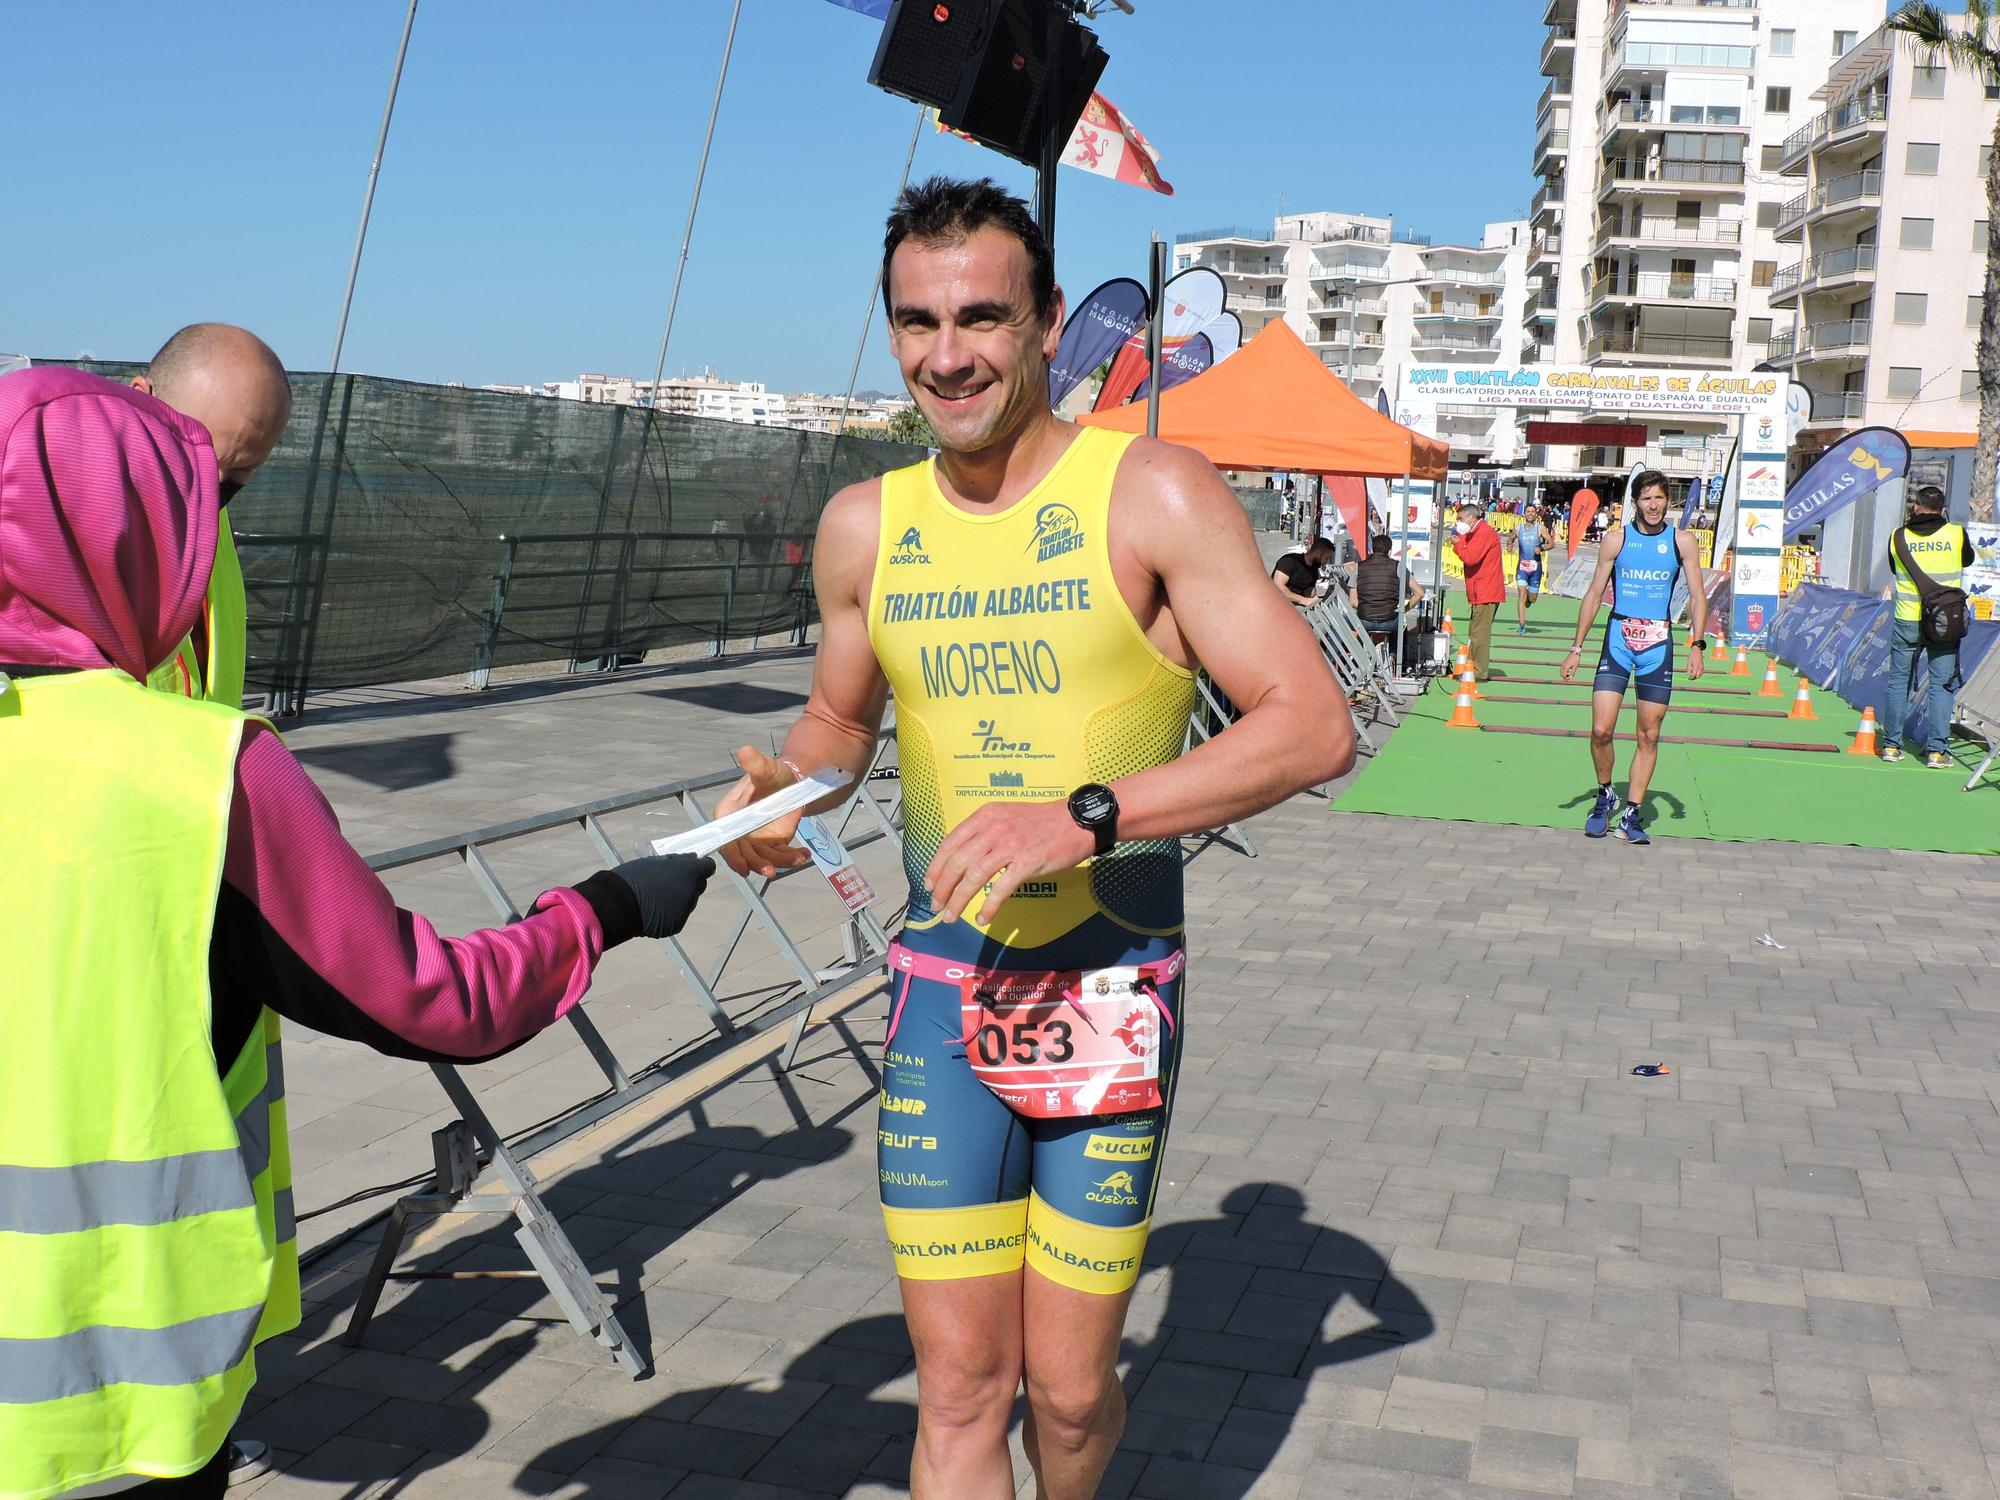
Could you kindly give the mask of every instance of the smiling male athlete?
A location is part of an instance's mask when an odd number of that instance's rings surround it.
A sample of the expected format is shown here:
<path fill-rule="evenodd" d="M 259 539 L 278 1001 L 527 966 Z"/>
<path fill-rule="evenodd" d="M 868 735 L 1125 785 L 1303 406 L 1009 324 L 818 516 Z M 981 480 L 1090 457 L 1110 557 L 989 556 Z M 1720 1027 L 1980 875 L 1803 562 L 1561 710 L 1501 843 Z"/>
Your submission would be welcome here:
<path fill-rule="evenodd" d="M 790 783 L 794 767 L 864 769 L 893 689 L 904 805 L 909 917 L 894 953 L 877 1143 L 881 1198 L 917 1362 L 919 1422 L 910 1478 L 916 1500 L 1002 1500 L 1015 1494 L 1006 1438 L 1017 1393 L 1026 1388 L 1025 1448 L 1046 1500 L 1084 1500 L 1093 1493 L 1123 1428 L 1124 1402 L 1113 1364 L 1147 1235 L 1180 1053 L 1183 922 L 1180 837 L 1242 818 L 1342 772 L 1354 756 L 1348 711 L 1302 619 L 1268 583 L 1242 508 L 1207 461 L 1183 447 L 1065 424 L 1048 410 L 1046 376 L 1064 313 L 1047 244 L 1022 203 L 990 182 L 932 180 L 905 192 L 888 221 L 883 271 L 893 353 L 941 451 L 938 458 L 841 491 L 821 520 L 814 568 L 823 628 L 810 699 L 776 760 L 742 749 L 743 780 L 718 805 L 725 812 Z M 1181 755 L 1198 662 L 1244 713 L 1217 738 Z M 793 816 L 722 851 L 739 873 L 801 865 Z"/>
<path fill-rule="evenodd" d="M 1691 637 L 1687 671 L 1691 679 L 1702 676 L 1706 607 L 1697 543 L 1692 533 L 1667 526 L 1668 491 L 1666 477 L 1658 471 L 1644 471 L 1635 480 L 1636 514 L 1633 522 L 1605 538 L 1593 578 L 1582 602 L 1574 644 L 1561 663 L 1560 676 L 1565 683 L 1573 680 L 1589 630 L 1609 583 L 1613 586 L 1615 604 L 1608 620 L 1593 685 L 1590 749 L 1599 786 L 1584 828 L 1588 837 L 1604 837 L 1619 806 L 1611 785 L 1615 769 L 1615 729 L 1628 682 L 1636 687 L 1636 743 L 1629 769 L 1626 805 L 1614 831 L 1635 846 L 1651 843 L 1643 827 L 1643 801 L 1657 761 L 1660 728 L 1671 697 L 1673 680 L 1672 601 L 1675 581 L 1685 573 L 1690 585 Z"/>

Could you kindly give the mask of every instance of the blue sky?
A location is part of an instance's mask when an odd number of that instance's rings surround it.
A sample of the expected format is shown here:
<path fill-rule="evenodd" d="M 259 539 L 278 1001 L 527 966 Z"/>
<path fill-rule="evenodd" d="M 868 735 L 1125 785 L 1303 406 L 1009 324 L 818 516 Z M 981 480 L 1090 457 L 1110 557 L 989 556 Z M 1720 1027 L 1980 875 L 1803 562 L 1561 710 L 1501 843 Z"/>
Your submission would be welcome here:
<path fill-rule="evenodd" d="M 256 328 L 294 368 L 325 368 L 403 0 L 102 2 L 11 7 L 0 82 L 8 147 L 7 225 L 0 229 L 0 352 L 142 358 L 182 322 L 220 318 Z M 342 367 L 416 380 L 540 381 L 591 370 L 651 374 L 730 0 L 423 0 L 378 194 Z M 1393 213 L 1399 226 L 1457 239 L 1527 207 L 1542 0 L 1447 0 L 1428 6 L 1365 6 L 1349 0 L 1135 0 L 1138 15 L 1107 14 L 1097 25 L 1111 61 L 1100 88 L 1149 134 L 1178 193 L 1171 200 L 1065 168 L 1058 217 L 1058 274 L 1073 296 L 1114 274 L 1143 275 L 1148 234 L 1269 222 L 1277 206 Z M 818 0 L 746 0 L 668 365 L 796 389 L 842 389 L 916 107 L 864 83 L 880 24 Z M 915 173 L 991 174 L 1026 192 L 1030 171 L 925 127 Z M 877 317 L 861 385 L 899 389 Z"/>

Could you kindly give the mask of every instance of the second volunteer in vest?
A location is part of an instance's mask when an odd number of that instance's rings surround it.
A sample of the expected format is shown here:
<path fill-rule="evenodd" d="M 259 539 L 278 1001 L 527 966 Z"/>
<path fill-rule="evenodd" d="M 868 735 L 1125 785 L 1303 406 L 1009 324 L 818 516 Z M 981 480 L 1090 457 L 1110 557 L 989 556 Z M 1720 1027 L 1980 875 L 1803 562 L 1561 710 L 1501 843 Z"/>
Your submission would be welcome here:
<path fill-rule="evenodd" d="M 686 857 L 640 860 L 547 893 L 518 924 L 451 939 L 403 909 L 342 836 L 330 807 L 270 727 L 231 708 L 141 686 L 197 622 L 217 541 L 217 469 L 206 429 L 144 393 L 76 370 L 39 369 L 0 378 L 0 833 L 0 907 L 9 941 L 0 1013 L 0 1351 L 0 1494 L 38 1499 L 163 1491 L 182 1500 L 221 1495 L 227 1483 L 226 1436 L 255 1377 L 255 1344 L 297 1325 L 299 1292 L 277 1015 L 397 1056 L 422 1060 L 488 1057 L 534 1035 L 580 1002 L 603 951 L 633 937 L 677 932 L 700 894 L 710 865 Z"/>
<path fill-rule="evenodd" d="M 744 748 L 745 779 L 718 805 L 726 810 L 792 781 L 792 767 L 865 769 L 892 690 L 904 801 L 909 916 L 894 954 L 877 1144 L 880 1193 L 917 1363 L 919 1417 L 910 1484 L 916 1500 L 1002 1500 L 1015 1492 L 1007 1439 L 1017 1393 L 1026 1388 L 1025 1450 L 1047 1500 L 1092 1496 L 1124 1425 L 1115 1356 L 1159 1184 L 1187 1010 L 1179 837 L 1240 819 L 1340 773 L 1354 756 L 1348 712 L 1303 620 L 1268 581 L 1242 507 L 1206 459 L 1185 448 L 1064 423 L 1047 409 L 1047 373 L 1064 321 L 1050 253 L 1024 204 L 991 183 L 932 180 L 903 194 L 888 222 L 883 268 L 892 345 L 911 395 L 937 436 L 938 458 L 841 491 L 821 520 L 814 571 L 824 629 L 809 701 L 776 760 Z M 1181 755 L 1198 665 L 1243 713 L 1216 738 Z M 736 870 L 766 872 L 803 862 L 787 818 L 723 852 Z"/>
<path fill-rule="evenodd" d="M 1942 587 L 1959 587 L 1964 567 L 1970 566 L 1976 556 L 1963 527 L 1946 522 L 1946 496 L 1938 486 L 1923 486 L 1914 493 L 1909 523 L 1892 536 L 1888 550 L 1894 606 L 1881 759 L 1892 763 L 1904 759 L 1902 743 L 1909 716 L 1909 696 L 1915 689 L 1920 658 L 1927 674 L 1925 764 L 1929 768 L 1951 768 L 1954 764 L 1947 750 L 1955 695 L 1949 685 L 1958 661 L 1957 647 L 1926 645 L 1921 638 L 1921 591 L 1903 563 L 1896 543 L 1900 536 L 1914 561 L 1931 582 Z"/>

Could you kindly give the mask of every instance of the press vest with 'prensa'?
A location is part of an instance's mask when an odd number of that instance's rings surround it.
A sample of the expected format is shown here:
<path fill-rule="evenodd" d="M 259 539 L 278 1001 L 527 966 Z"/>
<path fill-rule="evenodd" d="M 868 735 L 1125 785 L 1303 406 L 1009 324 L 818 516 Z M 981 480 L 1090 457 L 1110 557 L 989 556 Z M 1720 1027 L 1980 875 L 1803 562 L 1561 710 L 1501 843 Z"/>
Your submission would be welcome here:
<path fill-rule="evenodd" d="M 1194 696 L 1194 673 L 1162 655 L 1118 592 L 1107 537 L 1113 481 L 1131 435 L 1082 428 L 1040 482 L 1022 499 L 987 514 L 966 512 L 943 496 L 932 460 L 882 476 L 880 538 L 867 609 L 871 642 L 894 693 L 910 896 L 908 927 L 921 930 L 934 916 L 921 882 L 931 859 L 950 831 L 988 801 L 1045 802 L 1171 761 L 1182 752 Z M 1128 841 L 1078 868 L 1026 882 L 981 930 L 1008 948 L 1034 947 L 1059 938 L 1097 914 L 1147 936 L 1177 932 L 1183 924 L 1180 853 L 1176 840 Z M 961 920 L 976 922 L 977 901 Z"/>
<path fill-rule="evenodd" d="M 0 698 L 0 919 L 9 930 L 0 1008 L 0 1327 L 0 1494 L 38 1499 L 125 1476 L 175 1477 L 199 1469 L 223 1444 L 254 1378 L 254 1344 L 297 1324 L 300 1305 L 276 1019 L 267 1011 L 223 1071 L 212 1050 L 209 955 L 244 713 L 153 691 L 110 669 L 14 680 Z"/>
<path fill-rule="evenodd" d="M 1915 564 L 1939 588 L 1960 586 L 1963 566 L 1964 527 L 1946 522 L 1926 537 L 1905 527 L 1900 531 Z M 1895 595 L 1895 619 L 1914 623 L 1921 618 L 1921 593 L 1896 550 L 1891 548 L 1891 566 Z"/>

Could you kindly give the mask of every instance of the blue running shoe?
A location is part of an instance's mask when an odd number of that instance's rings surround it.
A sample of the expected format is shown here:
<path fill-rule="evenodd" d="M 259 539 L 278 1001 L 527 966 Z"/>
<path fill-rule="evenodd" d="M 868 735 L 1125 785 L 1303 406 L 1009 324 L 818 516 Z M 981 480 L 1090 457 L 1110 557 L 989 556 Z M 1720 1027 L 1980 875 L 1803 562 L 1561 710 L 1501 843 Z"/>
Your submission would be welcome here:
<path fill-rule="evenodd" d="M 1630 844 L 1637 845 L 1648 845 L 1651 839 L 1643 829 L 1640 810 L 1636 807 L 1628 807 L 1616 830 L 1616 834 Z"/>
<path fill-rule="evenodd" d="M 1618 804 L 1617 796 L 1609 791 L 1599 792 L 1585 825 L 1586 836 L 1593 838 L 1604 838 L 1609 830 L 1612 815 Z"/>

